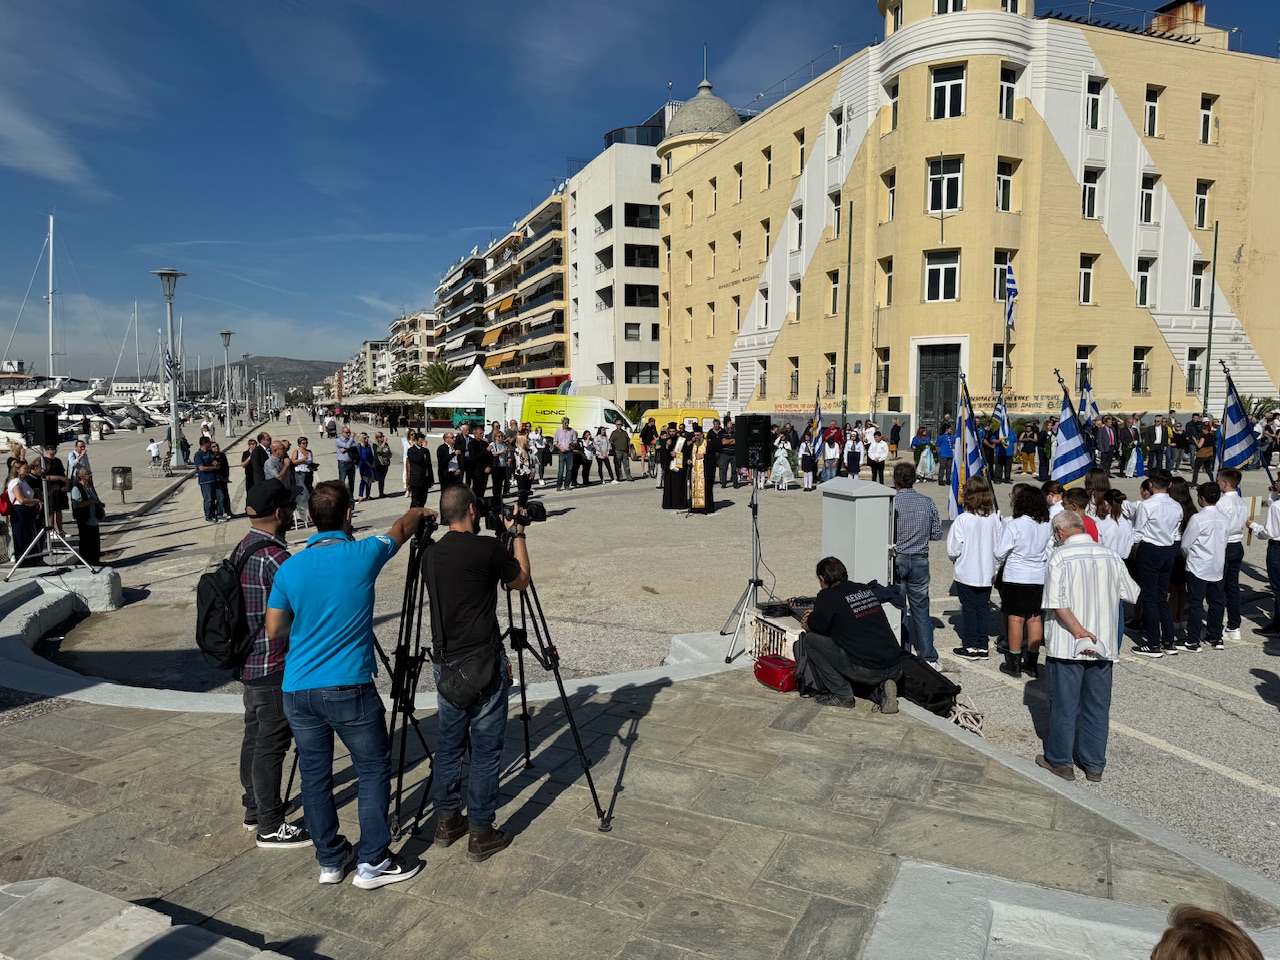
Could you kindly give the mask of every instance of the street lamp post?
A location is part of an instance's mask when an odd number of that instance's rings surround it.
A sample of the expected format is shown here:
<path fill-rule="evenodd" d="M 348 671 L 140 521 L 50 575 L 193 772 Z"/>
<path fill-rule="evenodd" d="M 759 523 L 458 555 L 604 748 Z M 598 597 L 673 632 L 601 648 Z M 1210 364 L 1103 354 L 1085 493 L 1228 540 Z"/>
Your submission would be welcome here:
<path fill-rule="evenodd" d="M 150 272 L 159 277 L 162 283 L 162 291 L 167 303 L 168 356 L 166 366 L 169 379 L 170 433 L 172 445 L 171 456 L 171 467 L 176 468 L 180 465 L 181 447 L 181 424 L 178 411 L 178 402 L 177 379 L 180 365 L 177 354 L 174 333 L 173 308 L 173 300 L 177 279 L 187 275 L 171 267 Z"/>
<path fill-rule="evenodd" d="M 247 353 L 242 355 L 243 366 L 242 367 L 242 378 L 243 398 L 246 417 L 248 417 L 248 411 L 251 405 L 251 386 L 248 371 L 248 361 L 251 355 Z"/>
<path fill-rule="evenodd" d="M 224 348 L 225 375 L 224 380 L 224 398 L 226 406 L 225 437 L 230 438 L 234 437 L 232 423 L 231 386 L 231 371 L 229 361 L 229 346 L 234 332 L 225 329 L 220 334 Z"/>

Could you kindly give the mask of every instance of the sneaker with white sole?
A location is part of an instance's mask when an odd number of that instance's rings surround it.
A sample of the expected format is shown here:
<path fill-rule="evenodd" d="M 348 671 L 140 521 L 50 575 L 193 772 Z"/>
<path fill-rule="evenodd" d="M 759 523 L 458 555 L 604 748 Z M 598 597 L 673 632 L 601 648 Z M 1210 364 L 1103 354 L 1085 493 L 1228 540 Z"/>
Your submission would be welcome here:
<path fill-rule="evenodd" d="M 338 884 L 342 882 L 346 873 L 354 863 L 356 858 L 356 851 L 354 847 L 349 847 L 341 862 L 337 865 L 329 867 L 322 865 L 319 878 L 319 884 Z"/>
<path fill-rule="evenodd" d="M 311 836 L 306 829 L 289 823 L 282 823 L 277 830 L 269 834 L 264 834 L 259 831 L 256 835 L 256 843 L 258 847 L 266 849 L 311 847 L 313 843 Z"/>
<path fill-rule="evenodd" d="M 398 854 L 393 854 L 379 865 L 359 863 L 352 881 L 353 885 L 362 889 L 373 889 L 410 879 L 422 869 L 421 861 L 404 859 Z"/>
<path fill-rule="evenodd" d="M 1232 629 L 1228 629 L 1224 632 L 1223 639 L 1235 642 L 1241 640 L 1241 632 L 1239 628 Z"/>

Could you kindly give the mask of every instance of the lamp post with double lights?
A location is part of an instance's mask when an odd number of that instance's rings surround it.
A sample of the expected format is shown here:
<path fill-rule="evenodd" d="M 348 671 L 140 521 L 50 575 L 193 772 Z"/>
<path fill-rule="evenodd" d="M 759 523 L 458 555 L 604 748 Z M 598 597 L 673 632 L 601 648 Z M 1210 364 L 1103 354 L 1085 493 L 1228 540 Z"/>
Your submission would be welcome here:
<path fill-rule="evenodd" d="M 224 347 L 225 378 L 224 383 L 224 397 L 226 408 L 225 435 L 228 439 L 233 437 L 231 391 L 231 370 L 229 362 L 229 346 L 234 332 L 225 330 L 219 333 Z"/>
<path fill-rule="evenodd" d="M 174 333 L 173 300 L 177 279 L 187 275 L 173 268 L 165 268 L 150 272 L 160 278 L 162 285 L 162 291 L 167 303 L 168 356 L 166 366 L 169 379 L 170 433 L 172 446 L 171 453 L 171 467 L 176 468 L 180 465 L 181 449 L 181 423 L 178 410 L 178 397 L 177 378 L 180 366 L 177 355 Z"/>

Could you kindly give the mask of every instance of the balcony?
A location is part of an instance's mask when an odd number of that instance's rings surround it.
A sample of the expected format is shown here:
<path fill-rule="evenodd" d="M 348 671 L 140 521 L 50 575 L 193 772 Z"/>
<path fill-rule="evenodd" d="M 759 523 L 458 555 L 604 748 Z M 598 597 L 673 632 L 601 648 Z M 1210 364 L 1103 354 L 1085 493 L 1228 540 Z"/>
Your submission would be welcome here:
<path fill-rule="evenodd" d="M 556 220 L 554 220 L 545 227 L 526 238 L 521 246 L 527 249 L 530 248 L 539 241 L 553 233 L 559 231 L 563 231 L 563 224 Z"/>
<path fill-rule="evenodd" d="M 519 307 L 515 307 L 498 314 L 486 323 L 486 329 L 490 330 L 510 322 L 519 317 L 520 311 Z"/>
<path fill-rule="evenodd" d="M 564 300 L 564 291 L 557 287 L 522 304 L 520 309 L 521 315 L 528 315 L 537 308 L 547 304 Z"/>
<path fill-rule="evenodd" d="M 565 357 L 553 357 L 546 359 L 532 362 L 528 362 L 521 365 L 522 371 L 526 373 L 567 367 Z"/>
<path fill-rule="evenodd" d="M 474 331 L 483 330 L 482 323 L 473 320 L 465 322 L 453 328 L 448 331 L 448 338 L 452 340 L 470 333 Z"/>
<path fill-rule="evenodd" d="M 564 323 L 558 323 L 546 324 L 532 328 L 514 338 L 513 343 L 530 344 L 548 337 L 563 336 L 565 331 Z"/>
<path fill-rule="evenodd" d="M 467 313 L 468 311 L 480 309 L 483 305 L 481 301 L 473 300 L 465 300 L 443 316 L 442 322 L 447 325 L 455 319 Z"/>
<path fill-rule="evenodd" d="M 441 355 L 441 359 L 450 363 L 455 363 L 482 354 L 483 352 L 478 343 L 464 343 L 463 345 L 444 351 Z"/>
<path fill-rule="evenodd" d="M 561 265 L 563 259 L 559 256 L 553 256 L 538 262 L 527 268 L 521 275 L 518 281 L 518 285 L 522 287 L 529 282 L 540 276 L 544 275 L 550 270 Z"/>

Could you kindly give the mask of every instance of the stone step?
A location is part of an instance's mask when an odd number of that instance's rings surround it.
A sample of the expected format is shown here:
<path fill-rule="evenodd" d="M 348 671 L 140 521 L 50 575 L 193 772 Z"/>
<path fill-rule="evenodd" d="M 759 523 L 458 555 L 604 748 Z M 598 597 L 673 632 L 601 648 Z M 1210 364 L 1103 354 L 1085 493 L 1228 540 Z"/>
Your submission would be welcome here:
<path fill-rule="evenodd" d="M 718 661 L 722 662 L 729 645 L 730 638 L 715 631 L 708 632 L 676 635 L 670 641 L 668 654 L 663 659 L 663 666 L 682 665 L 686 664 Z M 741 653 L 742 639 L 740 635 L 736 651 Z"/>
<path fill-rule="evenodd" d="M 150 960 L 255 960 L 281 957 L 277 953 L 262 950 L 197 927 L 173 926 L 170 917 L 55 876 L 0 885 L 0 955 L 21 960 Z"/>

